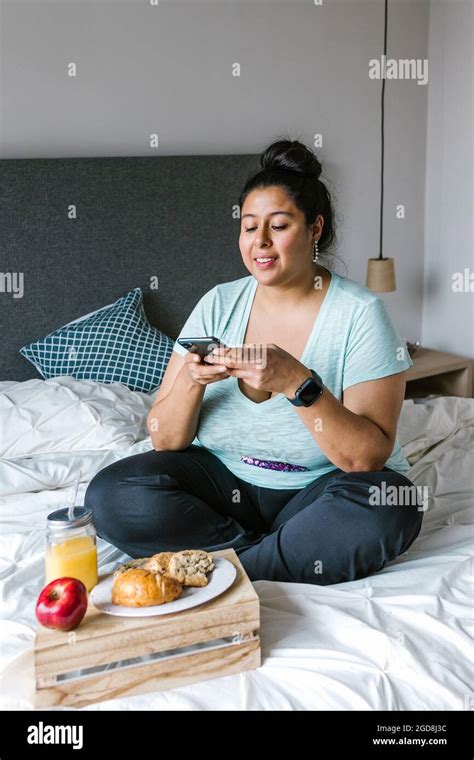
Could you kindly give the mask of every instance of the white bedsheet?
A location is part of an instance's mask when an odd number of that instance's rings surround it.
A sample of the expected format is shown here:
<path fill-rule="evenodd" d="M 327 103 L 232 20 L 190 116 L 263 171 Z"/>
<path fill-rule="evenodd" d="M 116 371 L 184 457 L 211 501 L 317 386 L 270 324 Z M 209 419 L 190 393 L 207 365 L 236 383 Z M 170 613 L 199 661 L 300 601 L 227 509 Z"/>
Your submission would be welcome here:
<path fill-rule="evenodd" d="M 88 710 L 132 709 L 177 710 L 456 710 L 471 709 L 474 702 L 472 671 L 472 580 L 474 444 L 474 399 L 436 398 L 424 405 L 405 400 L 397 435 L 412 466 L 407 475 L 418 485 L 428 485 L 432 496 L 420 535 L 408 551 L 371 577 L 329 587 L 262 581 L 253 582 L 261 603 L 262 666 L 256 670 L 171 690 L 113 700 L 82 708 Z M 93 440 L 93 447 L 63 451 L 28 451 L 0 460 L 0 592 L 2 621 L 0 639 L 0 709 L 32 709 L 34 684 L 33 649 L 36 622 L 33 608 L 43 584 L 44 528 L 47 513 L 67 502 L 77 476 L 81 483 L 76 503 L 82 503 L 84 492 L 93 474 L 110 462 L 152 448 L 138 415 L 135 427 L 116 445 L 109 447 L 110 430 Z M 99 538 L 99 571 L 106 572 L 127 556 Z M 0 412 L 2 392 L 12 392 L 12 384 L 0 383 Z"/>

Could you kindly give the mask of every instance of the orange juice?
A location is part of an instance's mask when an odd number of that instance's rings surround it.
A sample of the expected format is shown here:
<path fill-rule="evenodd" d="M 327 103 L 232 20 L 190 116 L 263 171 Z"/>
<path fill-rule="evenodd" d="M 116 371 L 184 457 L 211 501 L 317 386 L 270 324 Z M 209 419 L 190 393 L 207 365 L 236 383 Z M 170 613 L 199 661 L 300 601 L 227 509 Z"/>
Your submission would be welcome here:
<path fill-rule="evenodd" d="M 47 546 L 45 561 L 46 583 L 61 577 L 75 577 L 83 582 L 89 593 L 98 582 L 98 572 L 97 553 L 95 537 L 90 535 L 84 535 L 73 538 L 68 538 L 58 543 L 51 543 Z"/>

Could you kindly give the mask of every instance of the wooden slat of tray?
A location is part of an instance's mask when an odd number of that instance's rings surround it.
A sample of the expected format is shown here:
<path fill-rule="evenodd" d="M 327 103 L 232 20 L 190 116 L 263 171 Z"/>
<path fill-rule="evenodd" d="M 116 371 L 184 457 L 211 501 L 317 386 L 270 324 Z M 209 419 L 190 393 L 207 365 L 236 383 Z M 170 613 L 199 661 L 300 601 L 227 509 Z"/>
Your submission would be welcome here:
<path fill-rule="evenodd" d="M 259 618 L 256 603 L 252 603 L 214 611 L 206 614 L 192 616 L 193 630 L 183 631 L 177 629 L 178 624 L 175 620 L 169 626 L 169 630 L 165 633 L 161 625 L 157 631 L 152 627 L 130 631 L 121 631 L 114 634 L 99 638 L 95 636 L 88 640 L 82 641 L 80 645 L 65 644 L 60 647 L 50 647 L 40 652 L 36 660 L 36 678 L 54 677 L 61 673 L 65 673 L 162 651 L 179 648 L 239 634 L 250 634 L 259 629 Z M 221 618 L 221 623 L 216 622 Z"/>
<path fill-rule="evenodd" d="M 232 586 L 220 596 L 198 607 L 172 614 L 145 618 L 135 618 L 111 616 L 101 612 L 90 604 L 84 619 L 78 628 L 70 633 L 51 630 L 38 625 L 35 649 L 35 678 L 53 679 L 58 675 L 157 652 L 190 645 L 237 634 L 249 634 L 259 629 L 259 602 L 258 597 L 233 549 L 211 553 L 217 557 L 225 557 L 237 567 L 237 576 Z"/>
<path fill-rule="evenodd" d="M 234 674 L 258 668 L 261 663 L 259 637 L 250 641 L 219 649 L 191 654 L 181 658 L 174 658 L 160 662 L 135 666 L 120 670 L 115 670 L 86 678 L 58 684 L 53 687 L 37 690 L 35 704 L 35 708 L 45 708 L 59 705 L 79 708 L 89 704 L 107 700 L 117 699 L 138 694 L 172 689 L 198 682 Z"/>

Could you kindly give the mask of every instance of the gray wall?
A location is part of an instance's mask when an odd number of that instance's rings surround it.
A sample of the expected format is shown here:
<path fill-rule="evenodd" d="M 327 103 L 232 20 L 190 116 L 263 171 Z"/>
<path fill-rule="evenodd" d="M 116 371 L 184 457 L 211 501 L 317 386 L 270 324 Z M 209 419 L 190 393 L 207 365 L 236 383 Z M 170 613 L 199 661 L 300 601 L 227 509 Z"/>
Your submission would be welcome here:
<path fill-rule="evenodd" d="M 435 348 L 466 356 L 474 356 L 474 292 L 452 292 L 452 275 L 467 268 L 474 273 L 474 200 L 473 185 L 474 163 L 473 86 L 474 70 L 474 6 L 472 1 L 447 3 L 433 0 L 430 17 L 430 62 L 432 75 L 428 104 L 425 238 L 425 285 L 422 334 L 424 343 Z"/>
<path fill-rule="evenodd" d="M 283 133 L 312 145 L 315 133 L 323 133 L 323 147 L 318 152 L 339 213 L 339 254 L 348 266 L 338 270 L 363 283 L 368 257 L 378 256 L 380 185 L 380 80 L 368 79 L 368 61 L 382 54 L 384 0 L 324 0 L 322 7 L 309 0 L 161 0 L 155 8 L 148 0 L 106 1 L 65 0 L 61 2 L 2 0 L 1 157 L 130 156 L 258 152 Z M 414 340 L 421 337 L 422 322 L 427 87 L 412 80 L 386 80 L 386 131 L 384 255 L 396 257 L 398 291 L 382 296 L 403 336 Z M 428 57 L 429 0 L 389 0 L 388 57 L 424 59 Z M 407 210 L 406 220 L 396 220 L 395 205 L 403 202 Z M 65 67 L 72 61 L 78 65 L 78 77 L 69 78 Z M 159 133 L 159 149 L 149 147 L 149 134 Z M 232 77 L 232 63 L 241 64 L 241 77 Z"/>

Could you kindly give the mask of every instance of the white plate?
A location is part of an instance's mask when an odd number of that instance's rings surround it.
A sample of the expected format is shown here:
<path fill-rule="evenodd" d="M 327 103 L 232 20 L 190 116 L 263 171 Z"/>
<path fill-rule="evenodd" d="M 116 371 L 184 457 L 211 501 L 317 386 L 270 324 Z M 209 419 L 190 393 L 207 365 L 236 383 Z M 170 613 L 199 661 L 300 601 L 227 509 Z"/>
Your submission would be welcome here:
<path fill-rule="evenodd" d="M 223 558 L 213 557 L 215 567 L 208 575 L 208 585 L 203 587 L 184 587 L 181 596 L 176 600 L 159 605 L 143 607 L 127 607 L 112 604 L 113 573 L 94 587 L 90 594 L 90 599 L 96 608 L 105 613 L 113 615 L 137 617 L 171 614 L 197 606 L 209 601 L 226 591 L 234 582 L 237 572 L 235 565 Z"/>

